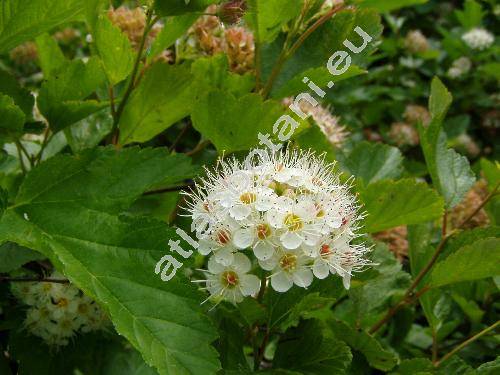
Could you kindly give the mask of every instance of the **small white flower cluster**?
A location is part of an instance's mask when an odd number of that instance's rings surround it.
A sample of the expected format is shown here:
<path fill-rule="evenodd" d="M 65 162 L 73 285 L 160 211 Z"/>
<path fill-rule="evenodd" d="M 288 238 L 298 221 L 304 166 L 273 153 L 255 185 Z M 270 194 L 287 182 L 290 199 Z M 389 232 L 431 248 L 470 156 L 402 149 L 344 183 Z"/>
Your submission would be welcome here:
<path fill-rule="evenodd" d="M 71 284 L 66 284 L 47 282 L 40 282 L 26 283 L 12 283 L 11 289 L 13 294 L 21 301 L 28 306 L 26 319 L 23 323 L 30 333 L 43 339 L 48 345 L 63 346 L 67 345 L 72 337 L 79 331 L 84 333 L 101 329 L 107 324 L 107 317 L 101 308 L 92 300 Z M 51 277 L 58 278 L 60 274 L 54 273 Z"/>
<path fill-rule="evenodd" d="M 475 28 L 462 35 L 462 40 L 466 43 L 469 48 L 476 50 L 484 50 L 488 48 L 493 44 L 495 39 L 493 34 L 486 30 L 482 28 Z"/>
<path fill-rule="evenodd" d="M 460 77 L 468 73 L 472 67 L 472 63 L 470 59 L 464 56 L 459 58 L 454 61 L 453 62 L 447 73 L 447 74 L 450 78 L 455 79 Z"/>
<path fill-rule="evenodd" d="M 254 295 L 259 289 L 260 283 L 257 277 L 248 273 L 252 268 L 252 263 L 248 256 L 255 257 L 260 268 L 270 272 L 270 285 L 276 291 L 285 292 L 295 285 L 306 288 L 312 283 L 314 276 L 322 280 L 330 274 L 338 274 L 343 280 L 345 288 L 349 288 L 352 272 L 361 270 L 368 262 L 363 256 L 367 250 L 364 246 L 350 243 L 356 236 L 359 218 L 355 198 L 349 191 L 349 186 L 341 183 L 338 175 L 333 173 L 333 164 L 329 164 L 312 153 L 290 150 L 278 153 L 255 149 L 243 163 L 236 160 L 220 161 L 214 173 L 207 170 L 207 174 L 189 195 L 187 211 L 192 219 L 192 228 L 199 240 L 199 253 L 209 256 L 206 285 L 212 297 L 238 303 L 246 296 Z"/>

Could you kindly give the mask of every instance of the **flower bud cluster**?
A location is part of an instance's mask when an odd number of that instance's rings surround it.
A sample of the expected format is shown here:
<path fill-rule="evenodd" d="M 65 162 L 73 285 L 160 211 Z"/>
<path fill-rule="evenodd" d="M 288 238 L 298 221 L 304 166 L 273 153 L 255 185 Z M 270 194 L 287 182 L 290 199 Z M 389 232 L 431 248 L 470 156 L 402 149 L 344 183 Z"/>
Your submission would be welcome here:
<path fill-rule="evenodd" d="M 32 282 L 28 283 L 12 283 L 11 289 L 13 294 L 28 307 L 24 325 L 30 333 L 43 339 L 48 345 L 63 346 L 67 345 L 70 339 L 79 332 L 86 333 L 104 328 L 107 322 L 107 318 L 103 310 L 92 300 L 71 284 L 67 284 L 47 282 Z M 51 278 L 60 278 L 60 274 L 54 273 Z"/>
<path fill-rule="evenodd" d="M 209 256 L 206 285 L 212 297 L 238 303 L 246 296 L 254 295 L 259 289 L 259 279 L 251 273 L 252 263 L 270 274 L 270 285 L 276 291 L 285 292 L 295 285 L 306 289 L 312 282 L 314 277 L 322 280 L 332 274 L 338 274 L 343 280 L 345 288 L 349 288 L 352 273 L 361 270 L 368 263 L 364 256 L 367 250 L 363 245 L 353 244 L 360 218 L 355 198 L 349 191 L 349 186 L 341 183 L 338 175 L 333 172 L 333 166 L 310 152 L 290 150 L 280 153 L 254 149 L 250 155 L 255 155 L 242 163 L 236 160 L 220 161 L 215 171 L 208 173 L 189 195 L 188 214 L 192 220 L 192 228 L 199 241 L 199 253 Z"/>
<path fill-rule="evenodd" d="M 311 116 L 314 121 L 331 144 L 336 147 L 340 147 L 349 135 L 349 133 L 344 126 L 340 125 L 340 118 L 333 115 L 329 107 L 325 107 L 319 104 L 315 106 L 305 100 L 300 102 L 299 107 L 307 116 Z M 282 101 L 288 107 L 293 102 L 293 98 L 287 98 Z"/>
<path fill-rule="evenodd" d="M 138 7 L 131 9 L 121 5 L 118 9 L 111 8 L 108 12 L 108 16 L 114 25 L 118 26 L 121 30 L 129 39 L 133 48 L 137 50 L 139 47 L 146 25 L 146 16 L 143 8 Z M 162 28 L 162 25 L 155 25 L 149 32 L 146 42 L 146 46 L 152 43 L 152 42 Z"/>
<path fill-rule="evenodd" d="M 190 29 L 189 28 L 187 39 L 181 42 L 178 47 L 181 51 L 182 55 L 200 55 L 211 56 L 224 51 L 227 55 L 230 67 L 232 71 L 240 74 L 250 71 L 254 68 L 254 57 L 255 49 L 254 40 L 252 32 L 245 27 L 236 25 L 226 28 L 225 26 L 217 16 L 205 15 L 200 17 Z M 210 6 L 205 12 L 209 14 L 216 14 L 217 10 L 216 6 Z"/>
<path fill-rule="evenodd" d="M 38 58 L 38 50 L 35 42 L 28 41 L 16 47 L 11 50 L 9 55 L 11 59 L 14 63 L 18 65 L 22 65 L 30 63 L 34 63 Z"/>
<path fill-rule="evenodd" d="M 419 137 L 418 132 L 414 126 L 410 124 L 403 122 L 396 122 L 392 124 L 388 133 L 390 140 L 398 146 L 415 146 L 419 144 Z"/>
<path fill-rule="evenodd" d="M 407 33 L 404 41 L 404 45 L 407 50 L 411 53 L 418 53 L 425 52 L 430 49 L 429 43 L 427 39 L 423 33 L 419 30 L 412 30 Z"/>

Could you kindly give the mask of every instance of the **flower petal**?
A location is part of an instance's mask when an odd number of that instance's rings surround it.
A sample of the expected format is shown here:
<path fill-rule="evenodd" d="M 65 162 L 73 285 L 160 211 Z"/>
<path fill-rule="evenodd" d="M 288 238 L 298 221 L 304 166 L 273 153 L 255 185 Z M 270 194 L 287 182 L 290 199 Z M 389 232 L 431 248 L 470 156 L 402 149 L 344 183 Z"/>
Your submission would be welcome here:
<path fill-rule="evenodd" d="M 233 255 L 232 263 L 232 267 L 239 273 L 247 273 L 251 268 L 251 263 L 248 257 L 243 254 L 238 252 Z"/>
<path fill-rule="evenodd" d="M 260 287 L 260 281 L 258 277 L 254 275 L 243 275 L 241 278 L 241 291 L 244 296 L 248 296 L 253 295 L 259 291 Z"/>
<path fill-rule="evenodd" d="M 300 287 L 307 288 L 312 283 L 313 279 L 313 275 L 310 269 L 305 267 L 304 267 L 297 269 L 292 275 L 293 282 L 298 286 Z"/>
<path fill-rule="evenodd" d="M 258 241 L 253 250 L 255 255 L 257 259 L 261 260 L 265 260 L 269 259 L 273 256 L 274 252 L 274 246 L 270 243 L 267 241 Z"/>
<path fill-rule="evenodd" d="M 289 290 L 293 285 L 293 283 L 292 279 L 287 273 L 283 272 L 279 272 L 271 276 L 271 285 L 273 289 L 279 292 L 285 292 Z"/>
<path fill-rule="evenodd" d="M 328 276 L 330 271 L 329 268 L 328 264 L 323 261 L 323 260 L 319 258 L 317 259 L 316 259 L 313 266 L 313 270 L 314 276 L 315 276 L 319 279 L 323 279 L 327 277 Z"/>
<path fill-rule="evenodd" d="M 247 205 L 239 204 L 230 208 L 229 212 L 231 216 L 232 217 L 236 220 L 242 220 L 246 218 L 250 215 L 251 211 L 251 207 Z"/>
<path fill-rule="evenodd" d="M 303 240 L 303 239 L 298 233 L 292 232 L 285 232 L 280 238 L 282 244 L 286 249 L 290 249 L 291 250 L 296 249 L 302 244 Z"/>
<path fill-rule="evenodd" d="M 250 248 L 254 241 L 255 237 L 255 229 L 253 228 L 242 228 L 235 231 L 235 232 L 233 236 L 233 242 L 236 246 L 237 248 L 242 249 Z"/>
<path fill-rule="evenodd" d="M 214 254 L 215 261 L 225 266 L 229 266 L 233 261 L 234 257 L 232 250 L 228 247 L 224 247 L 219 250 L 217 250 Z"/>

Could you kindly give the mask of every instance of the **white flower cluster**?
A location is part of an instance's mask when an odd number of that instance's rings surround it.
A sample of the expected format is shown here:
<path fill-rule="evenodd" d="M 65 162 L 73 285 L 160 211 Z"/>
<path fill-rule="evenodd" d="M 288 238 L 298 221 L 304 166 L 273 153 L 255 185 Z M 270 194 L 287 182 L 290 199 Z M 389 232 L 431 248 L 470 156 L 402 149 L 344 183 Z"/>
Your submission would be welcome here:
<path fill-rule="evenodd" d="M 43 339 L 48 345 L 64 346 L 68 344 L 70 339 L 79 331 L 85 333 L 103 328 L 107 322 L 107 317 L 101 308 L 92 300 L 71 284 L 66 284 L 47 282 L 40 282 L 26 283 L 12 283 L 11 289 L 14 295 L 25 304 L 29 306 L 24 324 L 30 333 Z M 50 277 L 59 278 L 60 274 L 55 273 Z"/>
<path fill-rule="evenodd" d="M 208 265 L 206 285 L 212 297 L 240 303 L 244 296 L 254 295 L 259 289 L 259 279 L 250 273 L 252 262 L 249 257 L 256 258 L 256 263 L 264 270 L 270 272 L 270 285 L 276 291 L 285 292 L 295 285 L 306 288 L 312 283 L 314 276 L 322 280 L 330 274 L 338 274 L 343 280 L 345 288 L 349 288 L 352 272 L 361 270 L 368 262 L 363 256 L 367 250 L 364 246 L 351 244 L 356 232 L 359 219 L 355 198 L 349 191 L 349 186 L 341 183 L 338 175 L 333 173 L 333 164 L 326 164 L 324 160 L 309 152 L 301 152 L 290 150 L 280 153 L 254 149 L 243 164 L 234 159 L 220 162 L 214 172 L 207 171 L 207 174 L 189 195 L 187 211 L 192 219 L 192 228 L 199 240 L 199 252 L 204 255 L 211 255 Z"/>
<path fill-rule="evenodd" d="M 455 79 L 460 77 L 468 73 L 472 67 L 472 63 L 470 59 L 464 56 L 459 58 L 454 61 L 453 62 L 447 73 L 447 74 L 450 78 Z"/>
<path fill-rule="evenodd" d="M 462 40 L 466 43 L 469 48 L 476 50 L 484 50 L 488 48 L 493 44 L 495 39 L 493 34 L 486 30 L 482 28 L 475 28 L 462 35 Z"/>

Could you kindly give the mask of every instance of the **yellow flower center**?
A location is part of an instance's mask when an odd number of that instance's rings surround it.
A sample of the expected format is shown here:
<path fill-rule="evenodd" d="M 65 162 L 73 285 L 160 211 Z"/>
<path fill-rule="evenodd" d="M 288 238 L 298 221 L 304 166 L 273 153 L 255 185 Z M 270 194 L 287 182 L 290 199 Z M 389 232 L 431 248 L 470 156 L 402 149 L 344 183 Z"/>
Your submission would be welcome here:
<path fill-rule="evenodd" d="M 245 204 L 247 205 L 250 204 L 255 203 L 257 199 L 257 195 L 255 193 L 247 192 L 245 193 L 243 193 L 240 197 L 240 201 Z"/>
<path fill-rule="evenodd" d="M 272 234 L 271 229 L 268 224 L 260 224 L 258 225 L 257 226 L 257 235 L 260 240 L 263 240 L 270 236 Z"/>
<path fill-rule="evenodd" d="M 293 254 L 289 253 L 288 253 L 284 255 L 283 255 L 280 260 L 279 262 L 280 266 L 283 270 L 288 272 L 291 271 L 295 270 L 297 265 L 297 256 Z"/>
<path fill-rule="evenodd" d="M 297 231 L 303 228 L 303 224 L 302 220 L 298 215 L 294 214 L 289 214 L 285 216 L 284 223 L 287 227 L 289 231 L 293 231 L 291 232 Z"/>
<path fill-rule="evenodd" d="M 69 303 L 67 299 L 63 298 L 62 298 L 58 301 L 57 306 L 60 307 L 66 307 Z"/>

